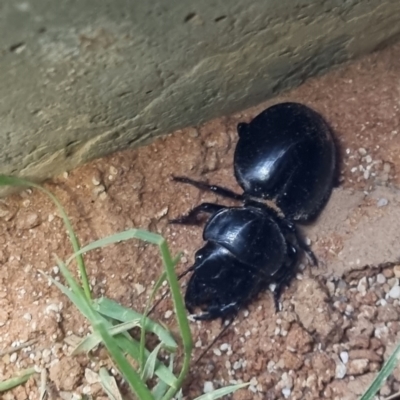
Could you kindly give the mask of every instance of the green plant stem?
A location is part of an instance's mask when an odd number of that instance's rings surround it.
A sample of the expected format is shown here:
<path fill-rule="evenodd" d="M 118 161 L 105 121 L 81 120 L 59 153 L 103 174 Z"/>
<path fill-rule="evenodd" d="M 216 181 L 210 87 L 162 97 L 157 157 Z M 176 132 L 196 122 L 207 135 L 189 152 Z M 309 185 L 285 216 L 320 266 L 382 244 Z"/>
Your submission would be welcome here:
<path fill-rule="evenodd" d="M 182 386 L 183 382 L 187 375 L 189 370 L 190 360 L 193 346 L 192 337 L 188 321 L 184 304 L 175 270 L 175 265 L 168 248 L 167 242 L 163 239 L 159 246 L 171 291 L 175 310 L 184 348 L 184 356 L 183 365 L 174 387 L 170 387 L 166 394 L 164 395 L 163 400 L 171 400 Z"/>

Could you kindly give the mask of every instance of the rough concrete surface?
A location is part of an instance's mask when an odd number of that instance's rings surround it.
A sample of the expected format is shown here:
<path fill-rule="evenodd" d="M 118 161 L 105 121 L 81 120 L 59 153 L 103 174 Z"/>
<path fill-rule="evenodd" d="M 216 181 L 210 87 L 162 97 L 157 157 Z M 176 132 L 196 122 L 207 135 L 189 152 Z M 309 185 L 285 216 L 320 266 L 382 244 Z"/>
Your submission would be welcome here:
<path fill-rule="evenodd" d="M 193 3 L 185 1 L 144 1 L 108 0 L 64 1 L 36 0 L 26 1 L 4 0 L 0 3 L 0 134 L 3 140 L 0 155 L 0 173 L 23 175 L 42 179 L 68 169 L 90 159 L 119 149 L 144 143 L 154 136 L 254 105 L 285 88 L 296 86 L 308 77 L 320 73 L 337 64 L 395 40 L 400 31 L 400 3 L 396 0 L 334 0 L 319 2 L 308 0 L 265 1 L 255 0 L 248 2 L 219 0 Z"/>
<path fill-rule="evenodd" d="M 329 265 L 328 270 L 321 268 L 316 273 L 327 273 L 339 277 L 346 273 L 367 266 L 384 266 L 388 264 L 395 264 L 400 262 L 400 251 L 397 246 L 400 241 L 400 190 L 393 188 L 378 186 L 369 193 L 347 189 L 336 189 L 326 207 L 316 223 L 304 230 L 313 243 L 317 241 L 323 264 Z"/>

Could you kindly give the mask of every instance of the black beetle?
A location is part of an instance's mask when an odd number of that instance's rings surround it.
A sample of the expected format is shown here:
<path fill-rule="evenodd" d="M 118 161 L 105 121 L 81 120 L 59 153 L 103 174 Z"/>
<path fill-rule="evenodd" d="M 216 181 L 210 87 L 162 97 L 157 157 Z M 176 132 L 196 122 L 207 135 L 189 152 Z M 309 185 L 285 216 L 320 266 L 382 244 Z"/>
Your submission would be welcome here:
<path fill-rule="evenodd" d="M 239 123 L 237 127 L 239 137 L 234 156 L 234 170 L 236 179 L 243 190 L 243 194 L 237 194 L 228 189 L 183 177 L 173 177 L 175 181 L 193 185 L 200 189 L 212 191 L 219 195 L 244 202 L 241 207 L 229 207 L 212 203 L 202 203 L 187 214 L 169 222 L 181 224 L 199 224 L 198 215 L 202 213 L 212 214 L 203 231 L 203 239 L 208 243 L 195 253 L 195 263 L 188 271 L 194 271 L 188 283 L 185 299 L 187 309 L 192 313 L 197 306 L 204 312 L 194 318 L 200 320 L 234 317 L 240 308 L 271 284 L 275 284 L 274 297 L 277 310 L 279 297 L 283 287 L 292 279 L 301 254 L 304 250 L 316 265 L 317 260 L 298 232 L 295 222 L 309 222 L 319 214 L 329 197 L 333 186 L 336 167 L 336 149 L 330 128 L 320 115 L 306 106 L 296 103 L 280 103 L 265 110 L 248 123 Z"/>

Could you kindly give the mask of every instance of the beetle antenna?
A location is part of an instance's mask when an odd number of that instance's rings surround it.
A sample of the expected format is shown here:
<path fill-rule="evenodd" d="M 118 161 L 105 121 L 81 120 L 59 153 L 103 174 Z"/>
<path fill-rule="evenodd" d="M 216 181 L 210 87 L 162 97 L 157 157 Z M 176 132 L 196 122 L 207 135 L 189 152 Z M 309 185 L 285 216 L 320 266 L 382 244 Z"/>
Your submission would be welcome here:
<path fill-rule="evenodd" d="M 204 356 L 214 345 L 223 335 L 228 329 L 232 324 L 234 320 L 234 318 L 233 318 L 227 323 L 225 323 L 225 325 L 221 331 L 219 333 L 212 341 L 196 360 L 195 363 L 196 365 Z"/>

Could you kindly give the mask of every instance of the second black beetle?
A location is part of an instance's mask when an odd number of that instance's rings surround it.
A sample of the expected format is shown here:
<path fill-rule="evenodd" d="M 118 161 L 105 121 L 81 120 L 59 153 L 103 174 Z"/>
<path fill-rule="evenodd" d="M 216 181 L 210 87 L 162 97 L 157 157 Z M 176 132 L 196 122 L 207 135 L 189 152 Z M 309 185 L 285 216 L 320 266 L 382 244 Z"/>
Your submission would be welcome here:
<path fill-rule="evenodd" d="M 202 213 L 212 214 L 202 233 L 206 244 L 196 252 L 194 265 L 188 271 L 194 271 L 188 283 L 185 299 L 187 309 L 192 313 L 196 307 L 204 312 L 194 317 L 201 320 L 233 317 L 238 310 L 271 284 L 275 284 L 274 298 L 276 306 L 282 289 L 292 279 L 301 254 L 305 250 L 316 264 L 316 259 L 297 231 L 295 222 L 308 222 L 319 214 L 331 194 L 336 166 L 336 151 L 330 128 L 319 114 L 307 107 L 297 103 L 281 103 L 267 109 L 253 119 L 249 124 L 240 123 L 237 128 L 239 137 L 234 156 L 234 170 L 236 179 L 243 190 L 243 194 L 234 193 L 228 189 L 183 177 L 174 177 L 175 181 L 194 185 L 200 189 L 212 191 L 220 195 L 244 202 L 242 207 L 228 207 L 213 203 L 203 203 L 193 209 L 186 215 L 171 221 L 180 224 L 199 224 L 198 215 Z"/>

